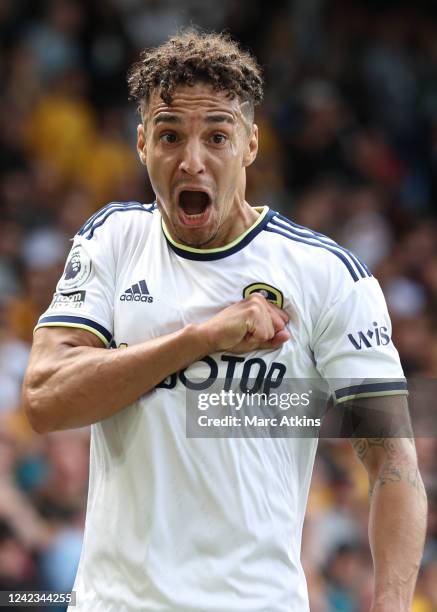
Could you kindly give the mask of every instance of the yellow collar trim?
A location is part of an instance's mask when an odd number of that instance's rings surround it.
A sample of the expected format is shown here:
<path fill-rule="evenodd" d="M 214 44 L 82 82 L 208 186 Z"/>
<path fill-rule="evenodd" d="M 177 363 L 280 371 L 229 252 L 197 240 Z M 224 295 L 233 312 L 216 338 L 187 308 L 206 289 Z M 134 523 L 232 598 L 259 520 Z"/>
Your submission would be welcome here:
<path fill-rule="evenodd" d="M 163 219 L 162 220 L 162 228 L 167 239 L 170 243 L 179 249 L 193 253 L 203 254 L 223 252 L 234 247 L 256 228 L 263 220 L 269 211 L 269 206 L 254 207 L 254 209 L 260 212 L 260 214 L 257 219 L 245 232 L 228 244 L 222 247 L 206 249 L 191 247 L 177 242 L 172 238 L 167 228 Z"/>

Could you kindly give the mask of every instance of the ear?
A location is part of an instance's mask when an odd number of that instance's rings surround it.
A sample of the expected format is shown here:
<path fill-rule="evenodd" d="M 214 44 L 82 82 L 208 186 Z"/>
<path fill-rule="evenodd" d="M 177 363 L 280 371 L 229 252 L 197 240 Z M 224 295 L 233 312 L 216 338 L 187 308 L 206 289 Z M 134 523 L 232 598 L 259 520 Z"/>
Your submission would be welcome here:
<path fill-rule="evenodd" d="M 258 150 L 258 127 L 256 124 L 252 124 L 251 133 L 246 146 L 243 158 L 243 166 L 246 167 L 250 166 L 256 158 Z"/>
<path fill-rule="evenodd" d="M 137 126 L 137 150 L 140 160 L 143 165 L 147 165 L 146 137 L 144 125 L 142 123 Z"/>

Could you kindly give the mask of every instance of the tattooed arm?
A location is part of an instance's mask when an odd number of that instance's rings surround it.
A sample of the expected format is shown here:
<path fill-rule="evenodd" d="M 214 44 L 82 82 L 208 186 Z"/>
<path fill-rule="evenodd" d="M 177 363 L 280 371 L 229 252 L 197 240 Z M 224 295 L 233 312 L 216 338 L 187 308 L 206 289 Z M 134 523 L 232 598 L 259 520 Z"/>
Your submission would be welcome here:
<path fill-rule="evenodd" d="M 370 488 L 369 538 L 374 566 L 375 580 L 374 597 L 372 612 L 410 612 L 411 605 L 425 538 L 427 509 L 426 496 L 422 480 L 418 468 L 413 438 L 386 437 L 376 438 L 351 438 L 352 445 L 368 472 Z M 381 405 L 394 416 L 408 420 L 408 411 L 406 398 L 398 396 L 378 400 L 380 409 Z M 369 398 L 360 402 L 361 408 L 365 405 L 365 409 L 375 405 L 376 398 Z"/>

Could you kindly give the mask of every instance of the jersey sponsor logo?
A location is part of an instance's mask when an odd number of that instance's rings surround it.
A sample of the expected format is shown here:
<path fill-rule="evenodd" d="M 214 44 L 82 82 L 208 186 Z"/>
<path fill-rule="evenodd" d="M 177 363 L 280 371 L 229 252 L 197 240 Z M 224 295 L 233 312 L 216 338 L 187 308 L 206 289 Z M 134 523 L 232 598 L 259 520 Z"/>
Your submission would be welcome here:
<path fill-rule="evenodd" d="M 206 363 L 207 369 L 204 376 L 190 374 L 187 368 L 173 374 L 157 385 L 157 388 L 172 389 L 180 382 L 186 388 L 192 390 L 205 390 L 211 387 L 218 378 L 223 379 L 223 389 L 228 392 L 237 381 L 240 391 L 254 393 L 260 392 L 269 394 L 271 390 L 280 386 L 286 373 L 286 365 L 280 362 L 274 362 L 268 363 L 260 357 L 248 359 L 240 356 L 223 354 L 219 360 L 227 364 L 225 373 L 219 373 L 219 363 L 212 356 L 207 356 L 197 362 Z M 237 374 L 237 364 L 241 364 L 238 368 Z"/>
<path fill-rule="evenodd" d="M 89 278 L 92 270 L 92 263 L 90 258 L 81 245 L 80 244 L 73 247 L 73 248 L 68 256 L 63 276 L 59 282 L 57 288 L 58 292 L 63 293 L 72 289 L 76 289 L 83 285 Z"/>
<path fill-rule="evenodd" d="M 283 293 L 278 289 L 268 284 L 261 282 L 257 282 L 249 285 L 244 288 L 243 293 L 243 298 L 246 299 L 251 295 L 255 293 L 259 293 L 265 297 L 269 301 L 281 308 L 283 307 Z"/>
<path fill-rule="evenodd" d="M 141 280 L 137 283 L 135 283 L 123 293 L 120 297 L 120 301 L 132 302 L 153 303 L 153 298 L 150 294 L 145 280 Z"/>
<path fill-rule="evenodd" d="M 357 331 L 356 337 L 351 333 L 348 334 L 348 338 L 355 349 L 358 350 L 380 346 L 388 345 L 391 339 L 386 326 L 378 326 L 378 322 L 373 322 L 371 326 L 374 326 L 366 331 Z"/>
<path fill-rule="evenodd" d="M 66 294 L 59 293 L 55 293 L 51 304 L 50 309 L 66 307 L 81 308 L 85 300 L 86 293 L 87 292 L 83 290 L 72 293 Z"/>

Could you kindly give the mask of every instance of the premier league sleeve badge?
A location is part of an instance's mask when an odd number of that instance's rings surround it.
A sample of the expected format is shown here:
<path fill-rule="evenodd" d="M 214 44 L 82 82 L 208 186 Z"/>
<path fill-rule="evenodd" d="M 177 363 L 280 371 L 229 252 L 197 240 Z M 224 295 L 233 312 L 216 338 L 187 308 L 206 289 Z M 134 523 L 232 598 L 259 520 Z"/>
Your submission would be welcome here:
<path fill-rule="evenodd" d="M 89 256 L 80 244 L 78 244 L 72 248 L 67 260 L 62 278 L 61 279 L 58 284 L 57 291 L 62 292 L 74 290 L 84 285 L 91 275 L 92 263 Z"/>

